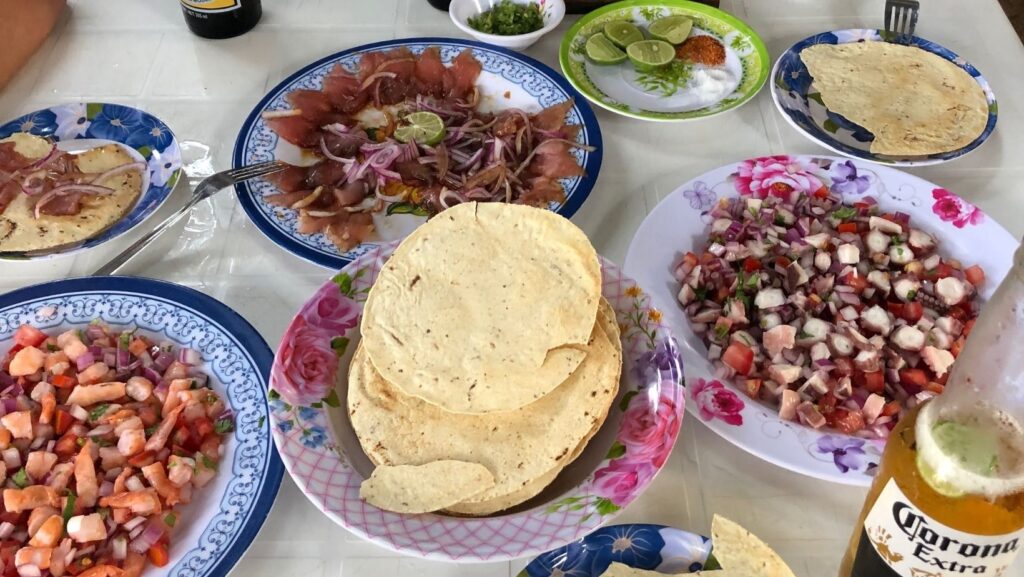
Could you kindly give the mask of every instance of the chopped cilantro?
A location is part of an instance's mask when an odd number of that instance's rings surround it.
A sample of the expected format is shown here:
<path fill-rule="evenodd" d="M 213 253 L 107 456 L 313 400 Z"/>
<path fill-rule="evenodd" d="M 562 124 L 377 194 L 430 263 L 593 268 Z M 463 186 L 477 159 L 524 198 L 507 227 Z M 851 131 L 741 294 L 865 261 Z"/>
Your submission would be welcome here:
<path fill-rule="evenodd" d="M 808 333 L 801 328 L 801 329 L 796 335 L 798 339 L 805 339 L 810 338 L 813 336 L 809 333 Z"/>
<path fill-rule="evenodd" d="M 20 488 L 24 488 L 30 484 L 30 480 L 24 468 L 20 468 L 11 478 L 13 483 Z"/>
<path fill-rule="evenodd" d="M 696 298 L 701 301 L 706 300 L 709 291 L 708 287 L 704 286 L 699 286 L 695 291 Z M 271 392 L 276 394 L 275 390 Z"/>
<path fill-rule="evenodd" d="M 155 424 L 151 426 L 146 428 L 145 431 L 146 436 L 149 437 L 156 433 L 159 427 L 159 424 Z"/>
<path fill-rule="evenodd" d="M 844 206 L 832 212 L 832 217 L 839 220 L 846 220 L 855 216 L 858 214 L 858 210 L 856 208 L 848 206 Z"/>
<path fill-rule="evenodd" d="M 84 447 L 87 441 L 87 439 L 83 437 L 80 437 L 76 439 L 76 443 L 78 447 Z"/>
<path fill-rule="evenodd" d="M 121 348 L 126 349 L 130 346 L 133 336 L 134 331 L 125 331 L 120 334 L 119 341 Z"/>
<path fill-rule="evenodd" d="M 107 403 L 103 403 L 92 409 L 89 413 L 89 421 L 95 421 L 102 417 L 108 410 L 110 405 Z"/>
<path fill-rule="evenodd" d="M 502 0 L 490 9 L 468 19 L 468 23 L 471 28 L 489 34 L 508 36 L 527 34 L 543 28 L 544 22 L 540 7 L 535 1 L 527 4 L 520 4 L 507 0 Z"/>
<path fill-rule="evenodd" d="M 62 514 L 63 520 L 66 526 L 68 521 L 74 514 L 77 497 L 73 490 L 67 489 L 66 494 L 67 499 Z"/>
<path fill-rule="evenodd" d="M 197 382 L 195 379 L 191 379 L 190 381 L 189 388 L 194 390 L 194 389 L 198 388 Z"/>
<path fill-rule="evenodd" d="M 48 351 L 53 352 L 55 352 L 61 350 L 60 347 L 56 346 L 56 345 L 51 343 L 47 343 L 47 347 Z"/>
<path fill-rule="evenodd" d="M 106 507 L 102 507 L 97 509 L 97 515 L 98 513 L 101 517 L 101 518 L 105 520 L 109 517 L 110 513 L 110 509 Z"/>
<path fill-rule="evenodd" d="M 748 212 L 755 218 L 757 218 L 758 214 L 758 210 L 752 206 L 748 206 Z"/>
<path fill-rule="evenodd" d="M 173 513 L 169 513 L 164 516 L 163 520 L 166 525 L 171 528 L 175 527 L 176 521 L 176 517 Z"/>
<path fill-rule="evenodd" d="M 724 340 L 728 335 L 730 328 L 727 324 L 716 324 L 714 328 L 715 335 L 721 340 Z"/>
<path fill-rule="evenodd" d="M 786 224 L 786 222 L 784 218 L 781 214 L 777 213 L 776 212 L 774 220 L 774 224 L 777 225 L 782 226 Z"/>
<path fill-rule="evenodd" d="M 906 297 L 909 300 L 913 300 L 915 299 L 917 295 L 917 291 L 916 290 L 912 290 L 907 292 Z"/>
<path fill-rule="evenodd" d="M 206 455 L 200 452 L 199 454 L 201 458 L 200 460 L 203 466 L 208 469 L 216 471 L 217 469 L 217 463 L 215 462 Z"/>
<path fill-rule="evenodd" d="M 228 433 L 234 430 L 234 425 L 233 421 L 229 418 L 222 418 L 224 419 L 219 419 L 214 423 L 215 431 L 219 434 L 223 434 Z"/>

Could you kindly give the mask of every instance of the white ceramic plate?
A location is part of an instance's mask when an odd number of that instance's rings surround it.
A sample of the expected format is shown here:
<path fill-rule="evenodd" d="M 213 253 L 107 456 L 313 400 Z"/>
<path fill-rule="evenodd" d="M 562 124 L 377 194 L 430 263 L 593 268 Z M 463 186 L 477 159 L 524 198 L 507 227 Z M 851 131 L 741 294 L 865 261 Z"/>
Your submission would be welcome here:
<path fill-rule="evenodd" d="M 778 418 L 776 408 L 751 399 L 733 384 L 716 380 L 702 340 L 692 330 L 676 298 L 679 286 L 672 271 L 685 251 L 701 252 L 707 236 L 707 211 L 719 199 L 741 195 L 765 198 L 776 185 L 815 190 L 823 185 L 849 202 L 872 195 L 884 211 L 899 211 L 909 214 L 914 225 L 933 234 L 939 241 L 939 253 L 983 267 L 988 279 L 980 292 L 986 299 L 1010 268 L 1017 241 L 995 221 L 968 202 L 937 185 L 894 169 L 835 157 L 781 155 L 751 159 L 721 167 L 688 181 L 665 198 L 646 218 L 632 240 L 623 271 L 649 290 L 652 298 L 679 339 L 683 356 L 689 411 L 718 434 L 752 454 L 786 469 L 830 481 L 867 486 L 884 448 L 884 441 L 862 439 L 824 429 L 818 430 Z"/>

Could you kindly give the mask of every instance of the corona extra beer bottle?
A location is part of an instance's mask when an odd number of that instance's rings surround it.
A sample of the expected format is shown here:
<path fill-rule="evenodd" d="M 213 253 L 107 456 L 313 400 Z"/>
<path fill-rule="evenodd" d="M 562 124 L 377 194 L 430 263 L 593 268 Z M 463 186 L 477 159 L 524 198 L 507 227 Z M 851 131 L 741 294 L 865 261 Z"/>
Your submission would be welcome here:
<path fill-rule="evenodd" d="M 954 575 L 985 575 L 993 577 L 1020 577 L 1024 573 L 1011 566 L 1024 545 L 1024 248 L 1018 248 L 1011 271 L 984 307 L 954 365 L 943 393 L 913 409 L 893 430 L 839 572 L 839 577 L 944 577 Z"/>

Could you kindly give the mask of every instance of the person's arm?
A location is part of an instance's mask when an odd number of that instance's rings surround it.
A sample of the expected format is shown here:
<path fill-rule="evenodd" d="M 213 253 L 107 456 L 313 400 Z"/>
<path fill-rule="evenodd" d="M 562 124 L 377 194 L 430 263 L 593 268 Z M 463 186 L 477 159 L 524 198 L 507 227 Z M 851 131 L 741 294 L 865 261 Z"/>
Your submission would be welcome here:
<path fill-rule="evenodd" d="M 0 90 L 4 87 L 21 67 L 40 47 L 58 20 L 66 5 L 66 0 L 0 0 Z"/>

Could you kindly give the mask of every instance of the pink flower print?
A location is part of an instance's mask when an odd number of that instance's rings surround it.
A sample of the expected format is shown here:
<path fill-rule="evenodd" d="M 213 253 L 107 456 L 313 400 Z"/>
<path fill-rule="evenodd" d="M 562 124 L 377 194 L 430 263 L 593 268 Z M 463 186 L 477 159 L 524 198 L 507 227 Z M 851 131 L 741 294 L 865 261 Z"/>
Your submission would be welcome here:
<path fill-rule="evenodd" d="M 737 426 L 742 425 L 743 420 L 741 413 L 745 406 L 744 402 L 735 393 L 728 389 L 720 382 L 716 380 L 707 381 L 703 379 L 697 379 L 695 383 L 690 386 L 691 396 L 697 404 L 701 418 L 706 421 L 717 418 L 731 425 Z"/>
<path fill-rule="evenodd" d="M 934 199 L 933 212 L 940 217 L 943 221 L 950 222 L 957 228 L 964 228 L 967 224 L 976 225 L 981 223 L 984 219 L 984 213 L 978 208 L 943 188 L 936 188 L 931 192 Z"/>
<path fill-rule="evenodd" d="M 653 400 L 642 392 L 634 396 L 625 412 L 618 440 L 626 448 L 624 459 L 634 462 L 644 462 L 653 464 L 657 468 L 662 467 L 669 457 L 680 427 L 679 408 L 675 399 L 668 395 L 668 391 L 664 391 L 657 400 Z"/>
<path fill-rule="evenodd" d="M 333 336 L 341 336 L 358 324 L 360 310 L 358 305 L 346 296 L 342 295 L 338 286 L 333 281 L 323 285 L 313 297 L 304 305 L 299 314 L 311 327 L 323 329 Z"/>
<path fill-rule="evenodd" d="M 331 346 L 331 335 L 318 328 L 311 326 L 300 316 L 294 322 L 285 335 L 278 353 L 279 357 L 272 375 L 273 387 L 287 403 L 298 406 L 307 406 L 319 401 L 328 396 L 333 386 L 338 368 L 338 358 Z"/>
<path fill-rule="evenodd" d="M 826 186 L 818 175 L 823 171 L 816 165 L 798 158 L 784 155 L 753 158 L 742 162 L 733 176 L 735 189 L 741 194 L 763 199 L 769 196 L 774 196 L 791 201 L 800 193 L 812 194 Z"/>

